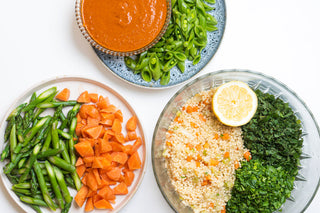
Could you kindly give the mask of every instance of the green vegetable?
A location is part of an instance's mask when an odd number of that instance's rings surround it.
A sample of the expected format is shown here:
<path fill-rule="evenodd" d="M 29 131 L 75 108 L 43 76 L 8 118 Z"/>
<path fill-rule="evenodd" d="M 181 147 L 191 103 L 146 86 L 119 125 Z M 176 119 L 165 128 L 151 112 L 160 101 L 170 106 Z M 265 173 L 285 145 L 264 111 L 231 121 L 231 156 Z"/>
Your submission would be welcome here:
<path fill-rule="evenodd" d="M 208 5 L 202 0 L 171 0 L 172 10 L 171 19 L 166 32 L 158 43 L 148 50 L 141 54 L 135 59 L 129 57 L 125 57 L 124 61 L 127 67 L 133 71 L 136 74 L 140 73 L 141 77 L 149 83 L 152 79 L 156 81 L 160 78 L 160 85 L 167 85 L 170 81 L 170 74 L 166 73 L 170 71 L 173 67 L 177 66 L 181 73 L 184 73 L 185 67 L 185 62 L 188 58 L 194 65 L 200 62 L 201 56 L 200 56 L 202 49 L 207 45 L 207 31 L 212 31 L 217 30 L 217 20 L 206 12 L 212 10 L 215 8 Z M 209 3 L 214 4 L 216 0 L 205 0 Z"/>
<path fill-rule="evenodd" d="M 251 160 L 251 161 L 243 163 L 241 168 L 236 171 L 236 180 L 232 192 L 231 198 L 228 202 L 226 208 L 228 213 L 256 212 L 269 212 L 271 213 L 279 209 L 281 206 L 290 195 L 293 188 L 294 177 L 290 176 L 280 167 L 276 168 L 268 165 L 264 166 L 260 160 Z"/>

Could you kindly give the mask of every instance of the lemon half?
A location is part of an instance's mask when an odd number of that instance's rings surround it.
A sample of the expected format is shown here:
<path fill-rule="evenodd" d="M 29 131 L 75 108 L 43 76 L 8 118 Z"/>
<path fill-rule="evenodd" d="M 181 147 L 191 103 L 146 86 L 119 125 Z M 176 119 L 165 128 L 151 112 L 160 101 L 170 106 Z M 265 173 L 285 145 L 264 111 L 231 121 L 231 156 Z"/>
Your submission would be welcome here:
<path fill-rule="evenodd" d="M 241 126 L 247 123 L 251 120 L 255 113 L 257 108 L 258 102 L 256 94 L 246 83 L 239 81 L 230 81 L 230 82 L 223 84 L 217 88 L 214 94 L 212 102 L 213 111 L 217 118 L 224 124 L 230 126 Z"/>

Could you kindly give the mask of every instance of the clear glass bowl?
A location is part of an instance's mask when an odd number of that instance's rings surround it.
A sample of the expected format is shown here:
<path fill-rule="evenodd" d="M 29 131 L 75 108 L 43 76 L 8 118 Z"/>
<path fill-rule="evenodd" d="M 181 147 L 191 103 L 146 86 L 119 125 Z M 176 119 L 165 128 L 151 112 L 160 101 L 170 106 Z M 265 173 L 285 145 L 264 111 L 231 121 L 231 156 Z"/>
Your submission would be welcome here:
<path fill-rule="evenodd" d="M 152 147 L 152 160 L 154 173 L 159 187 L 163 195 L 172 208 L 177 212 L 193 212 L 191 208 L 184 205 L 181 201 L 172 184 L 167 172 L 165 164 L 165 159 L 162 155 L 165 144 L 165 134 L 170 124 L 183 104 L 190 98 L 201 91 L 215 87 L 232 80 L 239 80 L 247 83 L 251 88 L 260 90 L 264 92 L 272 94 L 289 103 L 295 114 L 301 121 L 302 129 L 303 145 L 301 159 L 301 165 L 299 168 L 299 172 L 294 183 L 295 185 L 290 198 L 283 204 L 282 213 L 287 213 L 304 212 L 310 204 L 316 193 L 319 187 L 320 173 L 319 155 L 320 151 L 320 133 L 319 128 L 312 114 L 306 105 L 295 93 L 282 83 L 271 77 L 266 76 L 263 74 L 245 70 L 223 70 L 204 75 L 194 80 L 183 87 L 172 97 L 165 107 L 160 116 L 154 131 Z"/>
<path fill-rule="evenodd" d="M 167 10 L 166 19 L 164 24 L 161 29 L 160 33 L 147 45 L 138 49 L 130 51 L 124 52 L 117 51 L 106 48 L 96 42 L 89 34 L 83 24 L 81 13 L 81 5 L 83 0 L 76 0 L 75 9 L 76 21 L 78 25 L 81 32 L 87 41 L 96 49 L 101 51 L 107 54 L 115 56 L 130 56 L 139 54 L 146 51 L 147 50 L 153 46 L 161 39 L 164 34 L 165 33 L 170 21 L 172 8 L 171 7 L 171 0 L 166 0 L 167 6 Z"/>

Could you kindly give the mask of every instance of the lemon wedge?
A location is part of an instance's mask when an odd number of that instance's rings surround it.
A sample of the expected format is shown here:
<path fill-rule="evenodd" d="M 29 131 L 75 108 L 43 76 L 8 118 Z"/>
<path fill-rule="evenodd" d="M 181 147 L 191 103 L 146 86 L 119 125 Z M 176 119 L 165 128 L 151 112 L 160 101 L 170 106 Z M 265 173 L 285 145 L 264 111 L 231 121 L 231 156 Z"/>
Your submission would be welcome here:
<path fill-rule="evenodd" d="M 215 92 L 213 97 L 212 104 L 213 111 L 216 116 L 219 120 L 221 122 L 226 125 L 231 126 L 241 126 L 247 123 L 251 120 L 255 113 L 257 108 L 258 102 L 256 94 L 246 83 L 239 81 L 230 81 L 230 82 L 223 84 L 217 88 Z"/>

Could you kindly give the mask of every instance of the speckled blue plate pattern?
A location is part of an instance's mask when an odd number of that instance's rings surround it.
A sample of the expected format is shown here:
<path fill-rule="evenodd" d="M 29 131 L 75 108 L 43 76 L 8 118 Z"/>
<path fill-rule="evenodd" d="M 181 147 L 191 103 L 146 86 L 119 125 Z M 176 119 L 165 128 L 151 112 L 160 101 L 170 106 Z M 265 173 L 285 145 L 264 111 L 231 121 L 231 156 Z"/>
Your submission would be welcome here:
<path fill-rule="evenodd" d="M 193 66 L 191 61 L 186 61 L 186 68 L 184 73 L 181 73 L 177 67 L 174 67 L 171 71 L 170 82 L 166 85 L 161 85 L 160 80 L 156 81 L 147 82 L 143 80 L 139 74 L 134 74 L 131 70 L 127 68 L 124 62 L 124 57 L 114 56 L 108 55 L 94 48 L 94 50 L 99 58 L 105 66 L 117 76 L 129 83 L 139 86 L 149 88 L 165 88 L 180 84 L 186 81 L 194 76 L 201 71 L 206 64 L 210 61 L 216 52 L 222 39 L 225 27 L 226 19 L 226 9 L 224 0 L 216 0 L 216 2 L 213 6 L 216 8 L 208 13 L 212 15 L 217 19 L 218 23 L 216 26 L 219 29 L 213 32 L 208 32 L 207 36 L 208 40 L 207 46 L 203 50 L 201 54 L 201 59 L 199 63 Z"/>

